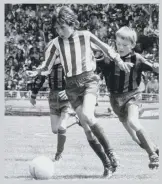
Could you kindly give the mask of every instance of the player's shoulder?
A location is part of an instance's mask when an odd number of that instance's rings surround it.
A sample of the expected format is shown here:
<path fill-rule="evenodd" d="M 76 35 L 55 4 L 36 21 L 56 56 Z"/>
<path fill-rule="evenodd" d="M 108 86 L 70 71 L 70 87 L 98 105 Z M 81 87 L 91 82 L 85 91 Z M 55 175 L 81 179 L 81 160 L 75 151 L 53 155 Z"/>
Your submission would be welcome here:
<path fill-rule="evenodd" d="M 144 64 L 149 66 L 152 67 L 152 63 L 151 65 L 150 61 L 148 61 L 145 57 L 138 53 L 136 53 L 136 62 L 139 64 Z"/>
<path fill-rule="evenodd" d="M 139 61 L 145 60 L 145 58 L 140 54 L 136 52 L 134 52 L 135 57 L 136 55 L 136 60 Z"/>
<path fill-rule="evenodd" d="M 90 31 L 86 30 L 78 30 L 77 33 L 78 31 L 78 35 L 83 35 L 87 36 L 90 35 Z"/>
<path fill-rule="evenodd" d="M 48 42 L 45 48 L 45 50 L 50 47 L 50 46 L 53 42 L 53 40 L 49 41 L 51 42 Z"/>
<path fill-rule="evenodd" d="M 58 41 L 58 37 L 57 37 L 53 39 L 49 42 L 47 44 L 45 48 L 46 51 L 51 45 L 52 47 L 53 43 L 56 47 Z"/>

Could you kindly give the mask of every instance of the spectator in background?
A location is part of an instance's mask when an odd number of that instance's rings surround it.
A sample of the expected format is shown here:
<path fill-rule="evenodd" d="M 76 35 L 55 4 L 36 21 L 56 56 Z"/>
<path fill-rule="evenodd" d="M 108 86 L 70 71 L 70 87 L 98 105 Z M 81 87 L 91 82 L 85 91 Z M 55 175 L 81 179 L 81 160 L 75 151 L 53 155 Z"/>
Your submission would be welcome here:
<path fill-rule="evenodd" d="M 18 41 L 22 39 L 21 35 L 18 34 L 16 30 L 17 29 L 13 29 L 11 34 L 10 39 L 13 38 L 14 42 L 14 43 L 18 44 L 20 42 Z"/>
<path fill-rule="evenodd" d="M 26 11 L 25 12 L 28 17 L 34 18 L 35 16 L 35 11 L 33 11 L 31 6 L 27 7 L 26 5 Z"/>
<path fill-rule="evenodd" d="M 151 78 L 149 82 L 147 83 L 146 88 L 146 93 L 158 93 L 159 91 L 159 84 L 157 79 L 157 75 L 156 77 L 152 72 L 151 74 Z"/>
<path fill-rule="evenodd" d="M 23 65 L 23 64 L 25 60 L 24 56 L 23 53 L 24 55 L 23 50 L 19 49 L 18 50 L 18 51 L 15 58 L 16 58 L 17 62 L 18 60 L 19 65 Z"/>
<path fill-rule="evenodd" d="M 10 40 L 10 34 L 11 33 L 7 32 L 6 31 L 5 42 L 9 42 Z"/>
<path fill-rule="evenodd" d="M 101 40 L 105 37 L 107 37 L 107 27 L 106 22 L 101 22 L 100 27 L 98 33 L 98 35 Z"/>
<path fill-rule="evenodd" d="M 146 89 L 146 88 L 144 80 L 144 76 L 141 77 L 141 82 L 139 86 L 139 91 L 143 93 L 145 93 Z"/>
<path fill-rule="evenodd" d="M 78 16 L 78 20 L 80 20 L 80 25 L 79 29 L 86 29 L 91 31 L 103 41 L 106 43 L 111 43 L 110 45 L 115 49 L 115 41 L 114 43 L 115 35 L 115 31 L 121 27 L 125 25 L 137 29 L 138 34 L 139 38 L 135 51 L 141 53 L 145 55 L 147 59 L 150 59 L 154 62 L 158 62 L 158 44 L 159 31 L 158 16 L 159 10 L 158 6 L 152 4 L 150 5 L 116 4 L 80 4 L 82 5 L 74 4 L 69 5 Z M 17 73 L 14 78 L 16 77 L 16 80 L 20 80 L 22 73 L 22 67 L 27 68 L 28 67 L 32 68 L 34 66 L 40 64 L 43 60 L 43 53 L 45 46 L 51 39 L 57 36 L 56 30 L 51 27 L 51 15 L 57 11 L 57 8 L 61 8 L 62 4 L 53 4 L 49 5 L 39 4 L 35 5 L 35 10 L 34 8 L 34 4 L 32 5 L 24 4 L 26 5 L 18 4 L 12 6 L 11 10 L 7 11 L 5 17 L 5 68 L 11 69 L 11 64 L 13 61 L 14 69 Z M 35 47 L 37 49 L 31 54 L 30 50 Z M 20 50 L 24 51 L 20 55 Z M 25 67 L 25 60 L 27 66 Z M 12 60 L 10 56 L 14 58 Z"/>

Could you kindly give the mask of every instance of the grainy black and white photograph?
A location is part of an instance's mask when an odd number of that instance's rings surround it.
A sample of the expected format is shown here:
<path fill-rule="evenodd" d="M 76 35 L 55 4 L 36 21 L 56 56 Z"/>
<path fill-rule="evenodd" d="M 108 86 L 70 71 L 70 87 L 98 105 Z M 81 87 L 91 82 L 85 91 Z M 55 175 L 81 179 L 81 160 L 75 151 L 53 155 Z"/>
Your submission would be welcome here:
<path fill-rule="evenodd" d="M 92 2 L 88 4 L 77 3 L 73 4 L 68 1 L 68 4 L 59 3 L 51 4 L 28 4 L 12 3 L 4 5 L 4 88 L 5 100 L 4 129 L 4 175 L 5 181 L 27 181 L 31 184 L 38 180 L 69 183 L 73 181 L 86 182 L 94 181 L 106 183 L 110 181 L 138 181 L 143 182 L 148 181 L 155 182 L 159 181 L 159 147 L 160 141 L 158 129 L 160 121 L 159 116 L 159 4 L 107 3 L 100 4 Z"/>

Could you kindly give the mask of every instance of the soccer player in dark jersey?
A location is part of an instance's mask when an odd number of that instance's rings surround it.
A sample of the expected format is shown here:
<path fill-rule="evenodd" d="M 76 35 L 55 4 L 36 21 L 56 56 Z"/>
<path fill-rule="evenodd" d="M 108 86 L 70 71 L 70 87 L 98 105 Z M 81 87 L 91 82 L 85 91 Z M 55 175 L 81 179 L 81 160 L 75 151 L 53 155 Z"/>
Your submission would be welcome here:
<path fill-rule="evenodd" d="M 48 53 L 46 58 L 42 65 L 33 75 L 43 74 L 48 71 L 51 72 L 52 67 L 55 63 L 56 57 L 59 56 L 64 70 L 66 81 L 66 93 L 71 104 L 73 108 L 76 112 L 78 116 L 83 128 L 86 133 L 89 143 L 92 148 L 101 160 L 104 166 L 104 176 L 111 176 L 113 171 L 115 171 L 117 166 L 117 161 L 115 157 L 114 152 L 106 136 L 102 127 L 97 123 L 94 115 L 96 100 L 96 93 L 97 93 L 99 78 L 94 74 L 93 67 L 93 63 L 94 63 L 92 51 L 91 44 L 94 44 L 100 50 L 101 50 L 113 60 L 122 70 L 129 71 L 132 64 L 125 64 L 121 59 L 117 53 L 113 50 L 106 44 L 100 41 L 98 38 L 88 31 L 79 31 L 75 29 L 78 25 L 77 17 L 71 9 L 67 7 L 62 7 L 59 11 L 57 16 L 53 16 L 53 24 L 59 36 L 52 40 L 48 48 L 47 53 Z"/>
<path fill-rule="evenodd" d="M 136 142 L 148 153 L 150 162 L 149 163 L 149 168 L 153 169 L 159 167 L 159 151 L 150 139 L 146 131 L 139 121 L 139 101 L 140 93 L 138 89 L 141 81 L 142 71 L 149 71 L 158 72 L 158 64 L 156 63 L 152 64 L 144 59 L 141 55 L 133 51 L 136 44 L 137 38 L 136 32 L 132 29 L 125 26 L 121 28 L 116 32 L 116 47 L 119 54 L 121 58 L 125 63 L 129 62 L 134 64 L 130 71 L 131 72 L 126 73 L 119 68 L 115 63 L 110 60 L 109 64 L 99 63 L 99 64 L 102 69 L 103 74 L 105 78 L 106 83 L 108 90 L 110 93 L 110 103 L 114 111 L 119 118 L 119 119 L 123 124 L 126 129 L 133 139 Z"/>
<path fill-rule="evenodd" d="M 58 161 L 61 157 L 64 147 L 66 140 L 66 126 L 68 119 L 69 121 L 70 113 L 72 109 L 65 92 L 65 85 L 64 72 L 61 64 L 59 60 L 59 58 L 57 58 L 58 62 L 55 63 L 59 63 L 54 65 L 51 72 L 48 76 L 50 90 L 48 99 L 50 110 L 50 115 L 52 132 L 58 136 L 57 149 L 57 151 L 55 155 L 55 160 Z M 45 81 L 46 76 L 45 75 L 41 75 L 36 77 L 33 84 L 32 85 L 32 92 L 30 100 L 31 104 L 34 105 L 36 104 L 36 97 L 38 92 L 43 85 Z"/>

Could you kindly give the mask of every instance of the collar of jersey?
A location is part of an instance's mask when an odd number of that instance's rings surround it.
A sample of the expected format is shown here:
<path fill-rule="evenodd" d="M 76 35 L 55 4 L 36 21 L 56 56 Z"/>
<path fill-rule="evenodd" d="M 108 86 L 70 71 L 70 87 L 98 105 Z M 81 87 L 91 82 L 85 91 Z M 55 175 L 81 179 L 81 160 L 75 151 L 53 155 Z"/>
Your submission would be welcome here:
<path fill-rule="evenodd" d="M 73 38 L 76 34 L 77 31 L 75 29 L 74 32 L 70 35 L 68 39 L 69 39 Z"/>
<path fill-rule="evenodd" d="M 130 58 L 134 53 L 134 51 L 131 52 L 126 55 L 121 57 L 121 59 L 123 59 Z"/>

